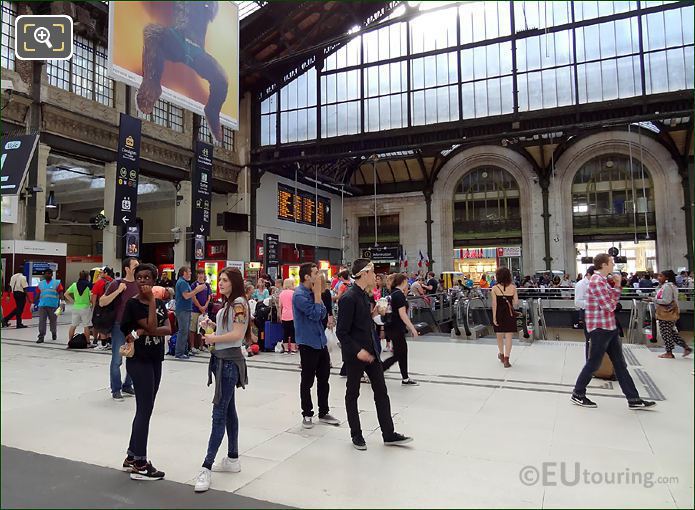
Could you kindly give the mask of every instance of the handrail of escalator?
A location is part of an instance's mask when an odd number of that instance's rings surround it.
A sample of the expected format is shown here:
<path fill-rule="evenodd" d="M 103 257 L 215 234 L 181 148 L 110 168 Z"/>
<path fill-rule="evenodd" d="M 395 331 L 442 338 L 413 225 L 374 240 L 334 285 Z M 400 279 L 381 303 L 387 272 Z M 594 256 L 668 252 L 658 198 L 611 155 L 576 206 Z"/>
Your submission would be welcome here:
<path fill-rule="evenodd" d="M 522 310 L 523 330 L 523 334 L 524 338 L 529 339 L 530 335 L 528 327 L 529 319 L 529 309 L 527 300 L 522 300 Z"/>
<path fill-rule="evenodd" d="M 538 298 L 536 301 L 538 326 L 539 333 L 541 334 L 541 340 L 547 340 L 548 338 L 547 324 L 545 320 L 544 311 L 542 303 L 542 298 Z"/>
<path fill-rule="evenodd" d="M 464 330 L 467 337 L 473 336 L 472 335 L 469 322 L 469 315 L 471 299 L 469 298 L 464 300 L 463 307 L 463 320 Z"/>
<path fill-rule="evenodd" d="M 635 334 L 636 330 L 636 324 L 638 320 L 639 315 L 638 310 L 639 305 L 637 299 L 633 299 L 632 304 L 628 327 L 628 330 L 626 336 L 626 342 L 630 344 L 634 343 Z"/>

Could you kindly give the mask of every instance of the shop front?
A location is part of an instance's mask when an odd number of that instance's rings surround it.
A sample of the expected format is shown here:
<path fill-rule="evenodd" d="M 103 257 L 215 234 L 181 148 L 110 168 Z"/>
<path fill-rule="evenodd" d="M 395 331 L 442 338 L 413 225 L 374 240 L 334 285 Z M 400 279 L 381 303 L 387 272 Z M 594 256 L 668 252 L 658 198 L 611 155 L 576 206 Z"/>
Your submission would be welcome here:
<path fill-rule="evenodd" d="M 505 267 L 509 268 L 513 276 L 521 276 L 521 271 L 522 263 L 520 246 L 515 246 L 511 247 L 490 247 L 454 249 L 454 271 L 470 278 L 477 283 L 484 274 L 487 278 L 489 282 L 499 267 Z"/>

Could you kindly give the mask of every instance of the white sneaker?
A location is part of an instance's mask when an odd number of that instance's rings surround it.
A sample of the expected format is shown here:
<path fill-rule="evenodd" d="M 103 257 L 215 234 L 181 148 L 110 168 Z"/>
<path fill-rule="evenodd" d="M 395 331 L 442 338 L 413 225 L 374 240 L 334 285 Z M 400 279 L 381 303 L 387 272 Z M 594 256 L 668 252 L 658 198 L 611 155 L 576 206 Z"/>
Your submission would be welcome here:
<path fill-rule="evenodd" d="M 239 458 L 233 459 L 225 456 L 220 463 L 214 463 L 212 470 L 216 472 L 230 472 L 237 473 L 241 471 L 240 460 Z"/>
<path fill-rule="evenodd" d="M 200 353 L 201 351 L 195 348 L 192 348 L 190 351 L 191 354 L 196 355 Z"/>
<path fill-rule="evenodd" d="M 306 416 L 304 416 L 302 422 L 302 427 L 306 429 L 309 429 L 313 427 L 312 417 Z"/>
<path fill-rule="evenodd" d="M 196 479 L 194 490 L 196 492 L 203 492 L 207 491 L 210 487 L 211 481 L 211 472 L 208 468 L 203 468 L 199 474 Z"/>

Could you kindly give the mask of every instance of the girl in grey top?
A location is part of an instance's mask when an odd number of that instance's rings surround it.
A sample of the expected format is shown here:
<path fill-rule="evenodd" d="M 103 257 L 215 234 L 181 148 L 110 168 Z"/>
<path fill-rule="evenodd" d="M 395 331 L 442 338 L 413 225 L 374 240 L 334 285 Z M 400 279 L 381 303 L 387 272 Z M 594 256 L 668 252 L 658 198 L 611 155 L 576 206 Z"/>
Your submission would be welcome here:
<path fill-rule="evenodd" d="M 675 273 L 671 270 L 667 270 L 658 274 L 657 278 L 659 282 L 654 299 L 649 297 L 649 300 L 655 302 L 657 306 L 657 313 L 656 313 L 659 331 L 664 342 L 665 352 L 658 357 L 661 358 L 674 358 L 672 351 L 676 343 L 684 349 L 683 357 L 687 356 L 693 351 L 684 341 L 677 331 L 675 321 L 663 316 L 664 312 L 669 313 L 673 308 L 678 309 L 678 291 L 675 281 Z"/>
<path fill-rule="evenodd" d="M 238 452 L 238 434 L 239 424 L 235 404 L 235 388 L 240 387 L 244 388 L 248 382 L 246 362 L 240 348 L 245 338 L 253 340 L 250 328 L 251 323 L 248 303 L 244 297 L 244 282 L 238 268 L 226 268 L 219 274 L 218 285 L 225 306 L 216 315 L 217 332 L 204 335 L 205 342 L 215 348 L 211 350 L 208 385 L 212 382 L 212 376 L 215 376 L 215 395 L 213 401 L 212 427 L 206 456 L 202 465 L 202 469 L 196 479 L 195 492 L 202 492 L 209 489 L 211 481 L 211 470 L 237 473 L 241 470 Z M 228 454 L 218 463 L 213 464 L 226 430 L 228 438 Z M 202 324 L 208 331 L 214 324 Z"/>

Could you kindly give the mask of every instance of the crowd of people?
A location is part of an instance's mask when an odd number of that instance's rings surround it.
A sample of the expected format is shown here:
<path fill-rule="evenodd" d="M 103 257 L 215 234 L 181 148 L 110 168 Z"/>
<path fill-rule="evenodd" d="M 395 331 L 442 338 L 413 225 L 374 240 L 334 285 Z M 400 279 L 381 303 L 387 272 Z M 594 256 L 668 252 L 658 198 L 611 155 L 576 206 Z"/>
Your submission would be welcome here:
<path fill-rule="evenodd" d="M 161 280 L 156 267 L 132 257 L 122 260 L 121 277 L 105 267 L 93 284 L 85 270 L 67 289 L 48 269 L 38 287 L 38 343 L 44 343 L 48 321 L 54 342 L 57 338 L 57 317 L 67 300 L 74 304 L 67 346 L 77 347 L 75 339 L 81 335 L 86 346 L 111 350 L 110 377 L 111 396 L 116 402 L 133 395 L 137 402 L 123 468 L 136 480 L 158 480 L 166 476 L 147 459 L 149 425 L 161 380 L 168 337 L 175 337 L 174 359 L 184 361 L 208 350 L 208 385 L 214 384 L 212 420 L 208 445 L 194 488 L 198 493 L 210 489 L 213 471 L 239 472 L 239 423 L 235 401 L 235 389 L 248 386 L 247 356 L 259 352 L 258 343 L 265 333 L 264 321 L 282 323 L 280 351 L 292 355 L 299 353 L 302 428 L 314 427 L 314 407 L 310 390 L 317 383 L 318 423 L 338 427 L 342 422 L 330 414 L 329 402 L 331 362 L 327 333 L 336 334 L 342 356 L 341 375 L 346 377 L 345 406 L 353 448 L 366 451 L 367 444 L 362 433 L 357 402 L 362 381 L 371 385 L 383 441 L 386 446 L 404 446 L 414 439 L 395 432 L 384 373 L 398 363 L 403 387 L 419 384 L 409 376 L 407 334 L 417 337 L 419 333 L 408 314 L 412 299 L 428 299 L 442 288 L 433 271 L 425 275 L 400 273 L 378 274 L 369 259 L 358 259 L 329 281 L 314 262 L 301 264 L 297 281 L 291 278 L 273 280 L 265 274 L 255 282 L 245 281 L 238 269 L 226 268 L 218 274 L 217 298 L 204 271 L 181 266 L 175 283 Z M 625 364 L 615 314 L 623 286 L 633 285 L 634 275 L 617 276 L 612 256 L 601 254 L 575 284 L 566 273 L 557 286 L 576 286 L 575 299 L 587 340 L 586 363 L 578 377 L 570 400 L 581 407 L 598 407 L 586 395 L 587 384 L 607 353 L 613 364 L 618 381 L 631 409 L 652 408 L 655 403 L 641 399 Z M 477 283 L 491 292 L 492 320 L 498 343 L 498 358 L 505 368 L 511 368 L 512 335 L 517 332 L 518 287 L 527 285 L 502 266 L 489 281 Z M 678 334 L 678 285 L 692 285 L 691 275 L 663 271 L 657 275 L 658 286 L 652 296 L 666 352 L 660 358 L 672 358 L 675 345 L 682 346 L 685 357 L 693 351 Z M 19 272 L 9 281 L 19 310 L 25 299 L 26 280 Z M 2 320 L 4 328 L 15 317 L 18 329 L 24 327 L 17 309 Z M 228 441 L 227 453 L 219 463 L 214 462 L 226 432 Z M 382 341 L 393 355 L 382 360 Z M 473 282 L 466 278 L 457 282 L 464 288 Z M 643 279 L 651 281 L 648 275 L 634 283 L 644 289 Z M 547 283 L 546 275 L 540 275 L 540 282 Z M 120 369 L 126 357 L 125 375 Z"/>

